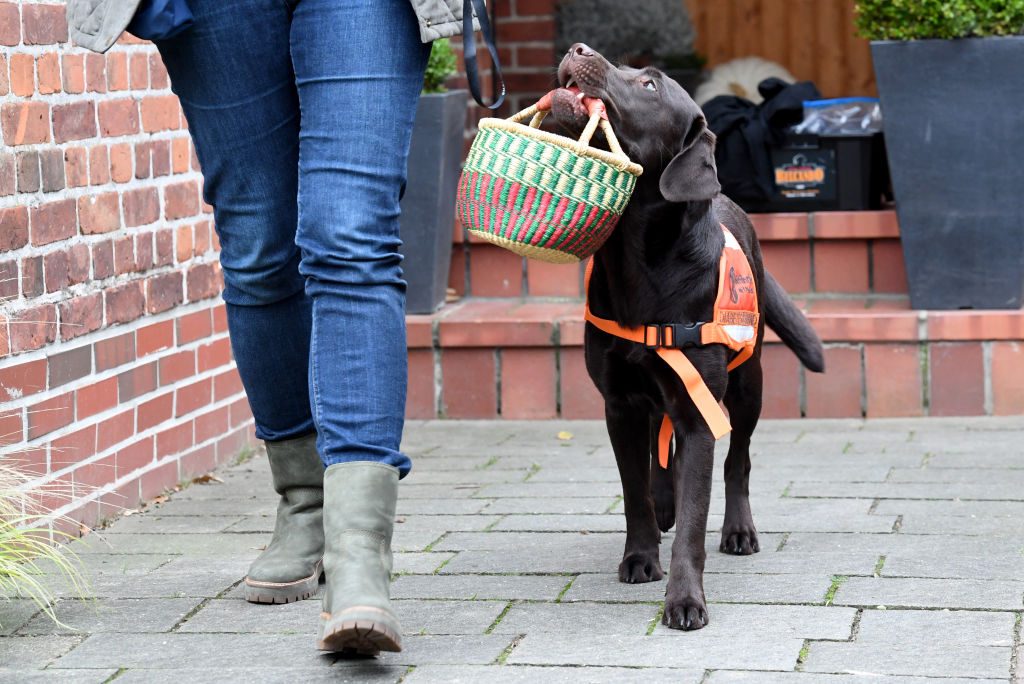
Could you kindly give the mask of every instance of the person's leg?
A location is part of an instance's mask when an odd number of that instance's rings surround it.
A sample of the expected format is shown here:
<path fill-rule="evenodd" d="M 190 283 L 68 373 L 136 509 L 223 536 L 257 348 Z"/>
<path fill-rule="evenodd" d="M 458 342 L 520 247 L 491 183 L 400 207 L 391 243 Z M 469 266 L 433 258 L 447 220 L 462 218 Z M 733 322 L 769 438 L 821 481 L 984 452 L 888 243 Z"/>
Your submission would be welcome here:
<path fill-rule="evenodd" d="M 401 278 L 398 223 L 400 190 L 405 180 L 408 149 L 429 46 L 421 44 L 416 20 L 409 0 L 298 0 L 292 24 L 292 55 L 301 107 L 298 244 L 303 254 L 300 268 L 314 305 L 309 386 L 325 472 L 324 507 L 326 585 L 320 647 L 327 650 L 375 653 L 379 650 L 399 650 L 400 629 L 389 604 L 390 544 L 399 476 L 408 473 L 411 463 L 399 450 L 406 397 L 405 285 Z"/>
<path fill-rule="evenodd" d="M 290 11 L 281 0 L 189 0 L 196 21 L 190 30 L 157 44 L 185 112 L 204 175 L 204 197 L 214 208 L 216 230 L 220 239 L 230 342 L 255 420 L 257 437 L 266 441 L 275 488 L 281 496 L 274 538 L 246 577 L 246 597 L 254 602 L 283 603 L 314 594 L 320 573 L 323 542 L 321 515 L 323 467 L 315 448 L 314 428 L 308 394 L 308 366 L 312 303 L 304 292 L 304 278 L 298 273 L 299 251 L 294 242 L 297 223 L 299 108 L 290 55 Z"/>

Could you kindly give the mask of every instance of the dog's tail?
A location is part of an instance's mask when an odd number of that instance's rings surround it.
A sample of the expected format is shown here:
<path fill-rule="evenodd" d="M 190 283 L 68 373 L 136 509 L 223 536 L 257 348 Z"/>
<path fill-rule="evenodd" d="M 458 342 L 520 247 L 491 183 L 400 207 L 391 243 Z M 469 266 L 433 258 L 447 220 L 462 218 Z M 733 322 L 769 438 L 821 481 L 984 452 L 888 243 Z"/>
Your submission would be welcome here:
<path fill-rule="evenodd" d="M 765 322 L 794 353 L 805 367 L 814 372 L 824 372 L 823 348 L 820 339 L 808 320 L 792 301 L 788 294 L 769 272 L 765 271 L 764 286 L 764 306 Z"/>

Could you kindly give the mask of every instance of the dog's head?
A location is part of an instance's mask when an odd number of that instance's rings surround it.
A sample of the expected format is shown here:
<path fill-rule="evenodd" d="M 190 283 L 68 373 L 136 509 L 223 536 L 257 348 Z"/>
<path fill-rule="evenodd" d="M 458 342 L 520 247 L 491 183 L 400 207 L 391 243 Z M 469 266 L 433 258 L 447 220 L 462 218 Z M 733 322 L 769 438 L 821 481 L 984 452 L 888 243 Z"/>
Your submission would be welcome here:
<path fill-rule="evenodd" d="M 587 122 L 587 111 L 580 99 L 580 95 L 601 99 L 605 103 L 611 125 L 624 150 L 631 159 L 644 167 L 646 177 L 657 177 L 662 196 L 673 202 L 711 200 L 720 190 L 714 158 L 715 136 L 708 128 L 703 112 L 680 85 L 655 68 L 636 69 L 624 66 L 616 67 L 595 51 L 581 42 L 572 46 L 561 62 L 558 71 L 559 89 L 552 100 L 552 113 L 558 122 L 578 135 Z"/>

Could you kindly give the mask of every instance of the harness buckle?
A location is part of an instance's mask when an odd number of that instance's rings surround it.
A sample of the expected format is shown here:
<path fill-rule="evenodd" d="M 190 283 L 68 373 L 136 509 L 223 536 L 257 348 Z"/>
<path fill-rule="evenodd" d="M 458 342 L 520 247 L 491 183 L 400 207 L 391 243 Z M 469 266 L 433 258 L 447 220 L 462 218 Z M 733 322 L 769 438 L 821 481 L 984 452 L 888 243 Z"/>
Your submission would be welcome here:
<path fill-rule="evenodd" d="M 701 330 L 704 325 L 703 321 L 691 324 L 679 324 L 675 323 L 659 324 L 652 324 L 644 326 L 644 344 L 646 348 L 651 349 L 662 347 L 678 349 L 703 346 Z"/>

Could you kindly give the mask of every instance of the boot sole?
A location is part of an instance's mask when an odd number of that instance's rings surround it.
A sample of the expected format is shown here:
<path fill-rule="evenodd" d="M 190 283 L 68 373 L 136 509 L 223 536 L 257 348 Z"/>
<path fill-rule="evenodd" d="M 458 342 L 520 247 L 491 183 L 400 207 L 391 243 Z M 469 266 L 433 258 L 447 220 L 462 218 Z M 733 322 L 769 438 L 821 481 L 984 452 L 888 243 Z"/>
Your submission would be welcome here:
<path fill-rule="evenodd" d="M 380 651 L 401 652 L 401 643 L 400 636 L 387 626 L 381 623 L 365 620 L 357 620 L 343 621 L 317 643 L 320 650 L 336 652 L 347 655 L 377 656 Z"/>
<path fill-rule="evenodd" d="M 245 593 L 245 600 L 251 603 L 264 604 L 285 604 L 314 597 L 318 591 L 321 577 L 323 572 L 322 565 L 318 563 L 314 572 L 310 577 L 288 583 L 274 583 L 251 580 L 247 576 L 244 581 Z"/>

